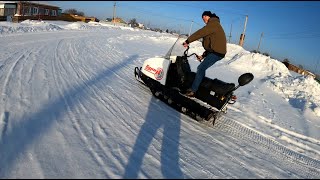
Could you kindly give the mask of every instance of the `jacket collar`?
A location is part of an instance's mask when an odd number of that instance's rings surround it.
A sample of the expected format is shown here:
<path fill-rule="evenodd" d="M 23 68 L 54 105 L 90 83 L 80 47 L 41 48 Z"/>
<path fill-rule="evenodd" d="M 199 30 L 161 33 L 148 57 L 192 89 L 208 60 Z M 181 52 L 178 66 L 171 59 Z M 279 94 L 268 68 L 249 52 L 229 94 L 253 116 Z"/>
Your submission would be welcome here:
<path fill-rule="evenodd" d="M 208 21 L 208 23 L 212 21 L 212 22 L 216 21 L 220 23 L 220 20 L 219 19 L 215 17 L 211 17 Z"/>

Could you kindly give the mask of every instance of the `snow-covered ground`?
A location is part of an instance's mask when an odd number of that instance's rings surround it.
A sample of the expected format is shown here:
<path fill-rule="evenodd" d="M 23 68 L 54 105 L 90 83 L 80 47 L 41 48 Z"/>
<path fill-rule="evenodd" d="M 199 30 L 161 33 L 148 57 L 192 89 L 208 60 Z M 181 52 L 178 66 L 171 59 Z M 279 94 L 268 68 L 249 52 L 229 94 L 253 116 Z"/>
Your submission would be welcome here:
<path fill-rule="evenodd" d="M 173 35 L 113 26 L 96 23 L 76 23 L 48 21 L 26 21 L 19 23 L 0 22 L 0 90 L 1 94 L 0 115 L 0 178 L 320 178 L 320 84 L 313 79 L 291 74 L 281 62 L 266 56 L 249 52 L 237 45 L 229 44 L 226 57 L 207 70 L 206 76 L 237 84 L 237 79 L 242 73 L 250 72 L 256 77 L 252 82 L 236 91 L 238 102 L 228 107 L 228 112 L 211 127 L 201 124 L 174 110 L 152 96 L 149 90 L 136 81 L 133 74 L 134 67 L 139 66 L 148 58 L 165 55 L 177 38 Z M 201 42 L 193 42 L 189 52 L 202 53 Z M 195 71 L 198 63 L 194 58 L 190 58 L 191 69 Z"/>

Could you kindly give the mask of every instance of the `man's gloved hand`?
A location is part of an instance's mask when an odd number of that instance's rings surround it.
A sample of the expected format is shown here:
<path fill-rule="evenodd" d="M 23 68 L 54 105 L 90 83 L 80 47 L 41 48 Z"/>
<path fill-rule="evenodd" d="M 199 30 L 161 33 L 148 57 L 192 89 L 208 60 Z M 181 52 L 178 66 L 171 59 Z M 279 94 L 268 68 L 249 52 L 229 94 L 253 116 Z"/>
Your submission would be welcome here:
<path fill-rule="evenodd" d="M 183 41 L 183 46 L 186 47 L 188 47 L 189 44 L 185 41 L 184 43 Z"/>
<path fill-rule="evenodd" d="M 196 55 L 197 59 L 197 60 L 201 62 L 203 58 L 203 56 L 202 55 L 198 56 L 200 55 Z"/>

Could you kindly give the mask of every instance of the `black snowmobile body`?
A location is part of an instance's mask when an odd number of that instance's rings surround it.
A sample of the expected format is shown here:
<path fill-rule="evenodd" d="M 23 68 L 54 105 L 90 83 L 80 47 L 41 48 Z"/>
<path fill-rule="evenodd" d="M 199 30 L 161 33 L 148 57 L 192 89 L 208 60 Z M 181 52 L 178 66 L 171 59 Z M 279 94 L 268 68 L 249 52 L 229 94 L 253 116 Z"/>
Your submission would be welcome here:
<path fill-rule="evenodd" d="M 181 44 L 177 44 L 178 40 L 169 51 L 166 57 L 162 58 L 155 58 L 148 61 L 150 62 L 145 61 L 143 67 L 136 67 L 134 72 L 137 79 L 148 87 L 149 87 L 154 96 L 155 96 L 172 107 L 181 112 L 190 116 L 198 121 L 207 120 L 212 120 L 213 122 L 220 116 L 222 112 L 226 113 L 228 104 L 232 104 L 236 102 L 236 97 L 233 93 L 238 87 L 243 86 L 251 82 L 254 77 L 251 73 L 246 73 L 240 76 L 238 80 L 239 85 L 237 86 L 233 83 L 227 83 L 217 79 L 211 79 L 207 77 L 204 77 L 194 98 L 191 98 L 184 95 L 185 91 L 190 88 L 197 73 L 192 72 L 187 58 L 195 54 L 195 53 L 188 56 L 189 47 L 184 51 L 182 56 L 171 56 L 174 45 L 182 46 Z"/>

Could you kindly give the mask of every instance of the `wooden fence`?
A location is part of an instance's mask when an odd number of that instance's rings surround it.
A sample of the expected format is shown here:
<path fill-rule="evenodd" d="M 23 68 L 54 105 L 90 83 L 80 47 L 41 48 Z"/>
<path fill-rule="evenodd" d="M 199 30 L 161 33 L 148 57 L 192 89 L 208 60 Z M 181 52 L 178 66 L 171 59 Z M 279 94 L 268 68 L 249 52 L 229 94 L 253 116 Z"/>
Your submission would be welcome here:
<path fill-rule="evenodd" d="M 59 16 L 14 16 L 12 19 L 13 22 L 20 22 L 28 19 L 33 20 L 53 20 L 51 21 L 57 20 L 73 22 L 77 21 L 81 21 L 81 20 L 74 18 L 70 15 L 64 14 L 63 14 Z"/>
<path fill-rule="evenodd" d="M 310 76 L 314 78 L 316 78 L 316 75 L 306 70 L 300 68 L 287 62 L 283 62 L 288 69 L 297 73 L 301 74 L 305 76 Z"/>

